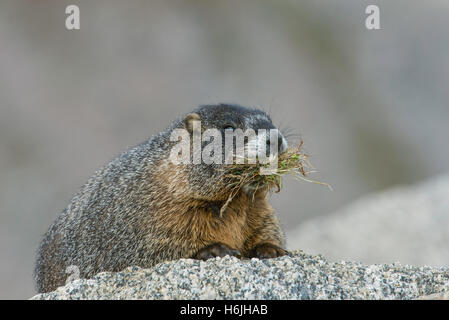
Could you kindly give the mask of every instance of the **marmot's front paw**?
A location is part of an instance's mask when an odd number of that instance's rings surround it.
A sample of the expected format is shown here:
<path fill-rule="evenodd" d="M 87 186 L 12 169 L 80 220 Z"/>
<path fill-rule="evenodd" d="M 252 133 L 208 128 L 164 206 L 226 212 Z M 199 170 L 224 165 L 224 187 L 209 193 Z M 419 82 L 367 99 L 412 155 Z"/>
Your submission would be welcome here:
<path fill-rule="evenodd" d="M 223 257 L 227 255 L 234 256 L 238 258 L 241 258 L 241 254 L 238 250 L 232 249 L 226 245 L 221 243 L 215 243 L 207 246 L 199 250 L 196 254 L 192 256 L 192 258 L 197 259 L 205 260 L 216 257 Z"/>
<path fill-rule="evenodd" d="M 270 243 L 263 243 L 256 245 L 249 253 L 249 258 L 253 258 L 253 257 L 261 259 L 272 258 L 274 258 L 286 255 L 288 252 L 280 247 L 272 244 Z"/>

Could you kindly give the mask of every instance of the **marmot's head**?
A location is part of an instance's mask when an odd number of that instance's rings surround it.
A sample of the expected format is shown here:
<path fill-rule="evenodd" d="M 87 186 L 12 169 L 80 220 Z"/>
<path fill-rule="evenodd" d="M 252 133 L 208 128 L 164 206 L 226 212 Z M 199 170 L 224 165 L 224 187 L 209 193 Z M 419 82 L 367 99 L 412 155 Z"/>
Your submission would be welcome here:
<path fill-rule="evenodd" d="M 268 114 L 258 109 L 226 104 L 220 104 L 216 105 L 206 105 L 196 108 L 193 112 L 186 115 L 180 125 L 188 131 L 192 140 L 191 141 L 191 164 L 187 165 L 188 178 L 191 192 L 193 197 L 200 199 L 211 200 L 220 200 L 227 199 L 229 190 L 226 184 L 228 182 L 224 177 L 224 171 L 226 155 L 226 148 L 229 148 L 229 140 L 226 142 L 226 135 L 235 132 L 249 132 L 248 129 L 252 129 L 256 134 L 256 136 L 244 136 L 243 142 L 244 144 L 245 158 L 249 149 L 259 148 L 264 143 L 267 156 L 270 152 L 270 145 L 274 140 L 278 147 L 276 152 L 283 153 L 287 147 L 287 142 L 282 133 L 277 131 L 278 135 L 270 139 L 270 129 L 277 129 Z M 201 133 L 201 148 L 202 156 L 195 159 L 201 159 L 201 163 L 194 162 L 194 144 L 193 140 L 195 134 L 199 137 Z M 218 146 L 211 147 L 214 139 L 221 139 L 221 144 Z M 238 145 L 237 140 L 234 135 L 232 148 L 237 154 L 236 143 Z M 258 135 L 259 129 L 265 129 L 266 135 Z M 221 160 L 218 162 L 211 162 L 211 158 Z M 273 147 L 271 149 L 277 149 Z"/>
<path fill-rule="evenodd" d="M 251 137 L 245 137 L 245 146 L 248 144 L 254 146 L 254 143 L 260 144 L 264 142 L 267 146 L 267 155 L 270 150 L 270 129 L 277 129 L 274 125 L 269 115 L 263 111 L 255 108 L 249 108 L 231 104 L 220 104 L 216 105 L 210 105 L 200 106 L 184 118 L 184 126 L 192 135 L 193 131 L 193 121 L 200 121 L 202 135 L 209 129 L 216 129 L 221 132 L 223 149 L 225 145 L 225 138 L 227 131 L 235 132 L 239 129 L 246 133 L 248 129 L 252 129 L 257 134 L 260 129 L 266 129 L 266 134 L 262 142 L 259 135 L 258 141 L 251 141 Z M 278 130 L 277 140 L 278 150 L 276 151 L 281 153 L 285 151 L 287 147 L 287 142 L 282 133 Z M 211 140 L 207 139 L 202 143 L 206 144 Z"/>

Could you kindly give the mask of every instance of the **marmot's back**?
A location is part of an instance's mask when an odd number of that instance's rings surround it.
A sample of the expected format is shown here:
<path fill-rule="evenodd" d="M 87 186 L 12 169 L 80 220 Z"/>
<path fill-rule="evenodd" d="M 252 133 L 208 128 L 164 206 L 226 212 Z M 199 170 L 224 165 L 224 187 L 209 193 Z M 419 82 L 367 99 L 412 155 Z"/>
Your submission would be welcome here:
<path fill-rule="evenodd" d="M 174 129 L 185 129 L 192 133 L 192 121 L 200 120 L 203 127 L 224 130 L 231 126 L 245 129 L 274 128 L 269 117 L 260 110 L 222 104 L 211 106 L 203 106 L 179 120 L 174 121 L 167 129 L 143 143 L 125 152 L 96 172 L 82 188 L 46 233 L 39 249 L 35 272 L 38 292 L 51 291 L 64 284 L 68 275 L 74 272 L 67 267 L 74 266 L 82 278 L 88 278 L 102 271 L 118 271 L 132 265 L 148 267 L 162 261 L 188 257 L 206 259 L 210 257 L 228 254 L 250 257 L 273 257 L 285 254 L 283 234 L 271 207 L 266 200 L 266 192 L 262 189 L 251 195 L 241 191 L 227 207 L 223 215 L 217 213 L 228 197 L 228 190 L 221 170 L 215 165 L 174 164 L 169 161 L 170 150 L 177 143 L 169 138 Z"/>

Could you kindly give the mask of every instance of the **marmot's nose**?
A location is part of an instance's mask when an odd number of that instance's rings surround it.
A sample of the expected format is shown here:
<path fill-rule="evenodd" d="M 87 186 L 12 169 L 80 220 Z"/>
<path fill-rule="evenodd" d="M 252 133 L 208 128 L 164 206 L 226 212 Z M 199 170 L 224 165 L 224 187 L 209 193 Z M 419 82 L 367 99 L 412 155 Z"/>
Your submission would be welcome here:
<path fill-rule="evenodd" d="M 277 135 L 277 149 L 278 153 L 282 153 L 285 152 L 287 148 L 287 144 L 284 138 L 280 132 L 278 130 Z M 266 141 L 267 145 L 267 156 L 270 152 L 270 148 L 271 144 L 270 139 L 270 135 L 267 135 Z"/>

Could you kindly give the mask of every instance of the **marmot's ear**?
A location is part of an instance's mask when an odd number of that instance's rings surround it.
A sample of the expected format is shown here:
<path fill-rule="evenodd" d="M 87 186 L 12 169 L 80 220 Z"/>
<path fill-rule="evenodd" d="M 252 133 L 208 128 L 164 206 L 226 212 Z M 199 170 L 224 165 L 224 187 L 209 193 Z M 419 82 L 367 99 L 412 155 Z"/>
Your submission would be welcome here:
<path fill-rule="evenodd" d="M 184 119 L 184 127 L 189 131 L 187 132 L 192 133 L 194 129 L 194 127 L 193 125 L 194 121 L 201 121 L 201 117 L 196 113 L 189 113 Z"/>

